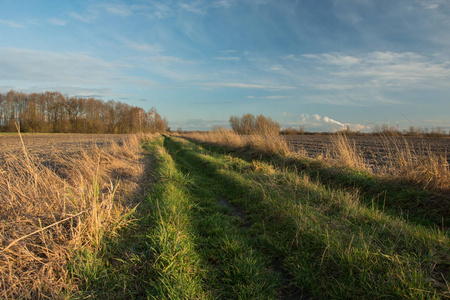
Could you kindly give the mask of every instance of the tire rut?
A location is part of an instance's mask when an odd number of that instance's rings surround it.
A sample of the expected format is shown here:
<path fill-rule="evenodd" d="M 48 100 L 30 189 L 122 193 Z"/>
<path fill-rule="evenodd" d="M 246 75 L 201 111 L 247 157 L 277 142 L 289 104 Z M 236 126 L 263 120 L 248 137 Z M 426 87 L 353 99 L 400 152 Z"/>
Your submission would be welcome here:
<path fill-rule="evenodd" d="M 294 279 L 282 266 L 282 259 L 275 257 L 272 260 L 272 264 L 269 270 L 279 275 L 282 283 L 282 285 L 277 294 L 277 299 L 284 300 L 313 299 L 309 295 L 302 290 L 297 287 L 293 285 Z M 231 209 L 231 215 L 237 217 L 242 220 L 241 228 L 245 229 L 249 229 L 252 225 L 245 212 L 240 208 L 236 206 L 231 204 L 225 197 L 221 197 L 218 201 L 218 204 L 223 207 Z"/>

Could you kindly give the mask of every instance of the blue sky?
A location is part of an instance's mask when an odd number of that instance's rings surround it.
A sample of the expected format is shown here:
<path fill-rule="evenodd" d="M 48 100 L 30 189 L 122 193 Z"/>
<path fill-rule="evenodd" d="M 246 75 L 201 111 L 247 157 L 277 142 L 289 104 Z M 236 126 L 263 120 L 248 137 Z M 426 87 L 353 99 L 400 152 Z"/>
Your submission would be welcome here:
<path fill-rule="evenodd" d="M 105 100 L 113 99 L 148 109 L 155 106 L 160 114 L 166 116 L 172 129 L 205 130 L 217 126 L 228 126 L 229 115 L 263 114 L 277 120 L 284 127 L 304 126 L 307 130 L 324 131 L 339 129 L 346 125 L 369 132 L 377 125 L 435 127 L 450 128 L 450 0 L 258 0 L 122 1 L 0 0 L 0 93 L 13 89 L 24 92 L 55 90 L 74 96 L 94 96 Z"/>

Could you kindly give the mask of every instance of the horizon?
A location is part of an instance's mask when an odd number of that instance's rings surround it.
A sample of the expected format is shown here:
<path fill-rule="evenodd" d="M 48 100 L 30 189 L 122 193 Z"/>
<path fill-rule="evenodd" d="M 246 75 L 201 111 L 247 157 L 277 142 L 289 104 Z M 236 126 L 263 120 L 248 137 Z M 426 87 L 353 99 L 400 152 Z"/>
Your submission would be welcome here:
<path fill-rule="evenodd" d="M 172 130 L 212 130 L 214 126 L 229 127 L 228 120 L 231 115 L 260 114 L 272 118 L 284 128 L 303 126 L 306 131 L 315 132 L 342 130 L 348 126 L 355 131 L 372 132 L 376 126 L 388 125 L 406 130 L 410 127 L 450 129 L 450 51 L 450 2 L 442 0 L 356 1 L 349 0 L 305 1 L 244 0 L 140 1 L 71 1 L 28 1 L 3 2 L 0 18 L 0 92 L 5 93 L 12 89 L 21 92 L 57 91 L 70 96 L 93 97 L 106 101 L 112 99 L 149 110 L 153 106 L 168 120 Z"/>

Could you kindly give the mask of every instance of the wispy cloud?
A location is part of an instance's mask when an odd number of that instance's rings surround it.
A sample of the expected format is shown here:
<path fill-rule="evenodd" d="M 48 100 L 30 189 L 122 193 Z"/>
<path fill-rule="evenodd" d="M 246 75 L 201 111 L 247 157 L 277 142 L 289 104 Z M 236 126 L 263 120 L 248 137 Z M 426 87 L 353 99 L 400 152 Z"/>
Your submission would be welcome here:
<path fill-rule="evenodd" d="M 0 24 L 3 25 L 13 28 L 24 28 L 26 27 L 22 24 L 15 21 L 6 20 L 2 19 L 0 19 Z"/>
<path fill-rule="evenodd" d="M 215 57 L 213 58 L 217 60 L 228 61 L 239 61 L 242 59 L 239 57 L 233 57 L 229 56 L 231 57 Z"/>
<path fill-rule="evenodd" d="M 52 19 L 48 19 L 47 22 L 52 25 L 60 26 L 64 26 L 68 23 L 66 22 L 68 21 L 60 19 L 56 18 L 50 18 Z"/>
<path fill-rule="evenodd" d="M 130 17 L 133 13 L 132 6 L 123 4 L 107 3 L 100 3 L 94 4 L 89 5 L 83 13 L 72 12 L 68 14 L 75 19 L 85 23 L 90 23 L 97 19 L 105 13 L 108 13 L 116 16 L 123 17 Z"/>
<path fill-rule="evenodd" d="M 116 76 L 126 69 L 133 66 L 122 62 L 112 62 L 80 53 L 58 53 L 47 51 L 30 50 L 11 48 L 0 48 L 0 80 L 5 81 L 18 80 L 24 82 L 31 82 L 44 84 L 53 83 L 67 84 L 69 81 L 73 84 L 86 85 L 101 84 L 110 85 L 110 80 L 117 82 Z"/>
<path fill-rule="evenodd" d="M 214 83 L 203 83 L 199 84 L 199 85 L 207 87 L 216 88 L 232 88 L 247 89 L 251 89 L 270 90 L 268 91 L 275 90 L 292 90 L 297 88 L 295 86 L 277 85 L 254 84 L 247 83 L 233 82 L 216 82 Z"/>
<path fill-rule="evenodd" d="M 345 67 L 349 67 L 360 63 L 362 59 L 352 56 L 344 55 L 340 55 L 324 53 L 319 55 L 315 54 L 305 54 L 301 56 L 308 58 L 316 59 L 323 63 L 339 66 Z"/>
<path fill-rule="evenodd" d="M 301 55 L 298 61 L 292 61 L 284 65 L 285 69 L 284 74 L 289 78 L 296 80 L 314 91 L 303 96 L 304 101 L 311 103 L 320 103 L 338 105 L 348 105 L 353 106 L 377 104 L 399 104 L 404 103 L 404 98 L 398 98 L 398 92 L 409 93 L 415 90 L 437 90 L 450 92 L 450 62 L 443 56 L 427 56 L 411 52 L 378 52 L 362 53 L 358 55 L 348 55 L 337 53 L 311 54 Z M 295 74 L 295 70 L 301 68 L 306 69 L 307 75 Z"/>
<path fill-rule="evenodd" d="M 79 21 L 86 23 L 90 23 L 96 18 L 96 14 L 93 13 L 85 14 L 84 15 L 72 12 L 68 14 L 73 18 Z"/>
<path fill-rule="evenodd" d="M 135 43 L 137 42 L 128 41 L 127 43 L 126 41 L 126 45 L 128 48 L 140 51 L 151 52 L 161 52 L 163 51 L 163 47 L 161 45 L 157 44 Z"/>
<path fill-rule="evenodd" d="M 131 5 L 131 9 L 134 13 L 138 14 L 143 15 L 150 18 L 163 19 L 167 18 L 173 15 L 173 9 L 168 4 L 159 2 L 151 1 L 151 2 L 143 4 L 135 4 Z"/>
<path fill-rule="evenodd" d="M 0 93 L 4 93 L 9 91 L 12 89 L 20 92 L 31 93 L 35 92 L 40 93 L 48 91 L 57 91 L 70 96 L 85 97 L 89 97 L 100 98 L 114 96 L 116 95 L 111 89 L 107 88 L 89 88 L 77 86 L 61 85 L 30 86 L 25 88 L 20 86 L 9 85 L 7 86 L 0 86 Z"/>
<path fill-rule="evenodd" d="M 132 11 L 130 6 L 122 4 L 104 3 L 98 5 L 99 8 L 103 9 L 109 13 L 122 17 L 126 17 L 132 15 Z"/>
<path fill-rule="evenodd" d="M 206 9 L 207 9 L 204 4 L 200 1 L 195 1 L 191 3 L 180 3 L 179 6 L 183 9 L 191 13 L 197 14 L 198 15 L 202 15 L 206 14 Z"/>
<path fill-rule="evenodd" d="M 184 10 L 191 13 L 199 15 L 203 15 L 207 14 L 210 9 L 222 9 L 230 7 L 235 1 L 236 0 L 219 0 L 215 1 L 203 0 L 195 0 L 189 3 L 180 3 L 179 6 Z"/>
<path fill-rule="evenodd" d="M 211 130 L 215 127 L 217 126 L 222 127 L 229 127 L 229 121 L 224 119 L 220 120 L 215 120 L 196 118 L 198 119 L 193 119 L 181 120 L 173 122 L 172 123 L 169 119 L 169 124 L 172 129 L 172 130 L 176 130 L 180 128 L 184 130 Z"/>

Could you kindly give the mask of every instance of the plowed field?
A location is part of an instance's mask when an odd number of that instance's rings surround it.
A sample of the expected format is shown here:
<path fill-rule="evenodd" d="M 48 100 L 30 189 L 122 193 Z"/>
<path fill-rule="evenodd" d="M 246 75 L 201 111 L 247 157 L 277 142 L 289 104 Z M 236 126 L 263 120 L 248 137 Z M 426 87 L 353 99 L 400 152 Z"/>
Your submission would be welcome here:
<path fill-rule="evenodd" d="M 128 135 L 106 134 L 27 134 L 23 134 L 22 138 L 28 154 L 42 158 L 47 158 L 56 153 L 61 152 L 68 154 L 77 152 L 80 148 L 85 149 L 94 146 L 101 148 L 109 145 L 113 141 L 120 144 L 121 142 Z M 0 160 L 5 158 L 8 152 L 12 152 L 15 153 L 24 151 L 18 135 L 0 135 Z"/>
<path fill-rule="evenodd" d="M 412 154 L 422 152 L 428 153 L 430 151 L 444 155 L 450 164 L 450 138 L 430 138 L 408 137 L 391 137 L 369 136 L 348 136 L 348 142 L 356 147 L 357 151 L 365 159 L 366 163 L 372 166 L 378 166 L 384 164 L 389 160 L 390 154 L 403 149 L 408 149 L 412 151 Z M 291 150 L 295 152 L 299 151 L 306 152 L 307 156 L 314 158 L 321 155 L 325 156 L 327 155 L 334 156 L 334 147 L 331 136 L 325 135 L 294 135 L 292 136 L 285 136 Z"/>

